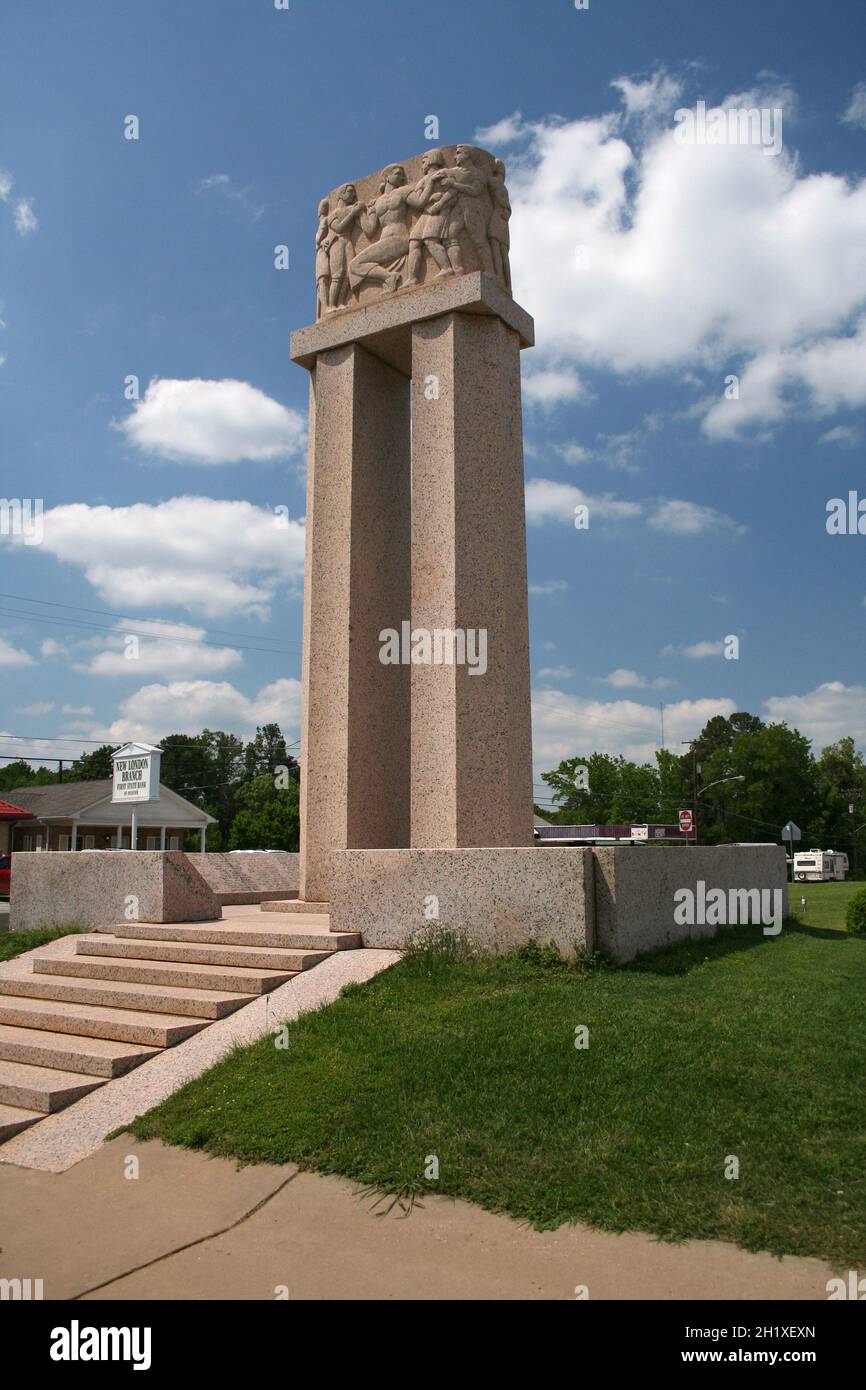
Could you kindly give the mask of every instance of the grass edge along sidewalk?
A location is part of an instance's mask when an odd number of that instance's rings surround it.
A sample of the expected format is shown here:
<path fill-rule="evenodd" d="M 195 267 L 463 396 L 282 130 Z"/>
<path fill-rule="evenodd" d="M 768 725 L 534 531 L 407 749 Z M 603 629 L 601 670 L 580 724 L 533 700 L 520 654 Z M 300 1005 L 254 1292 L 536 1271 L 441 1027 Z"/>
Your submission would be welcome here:
<path fill-rule="evenodd" d="M 770 1253 L 820 1257 L 844 1265 L 866 1264 L 863 1076 L 866 1070 L 862 1001 L 866 984 L 866 939 L 845 934 L 841 890 L 855 885 L 806 885 L 807 918 L 833 919 L 832 927 L 789 919 L 776 939 L 752 927 L 733 929 L 708 942 L 686 942 L 616 970 L 598 961 L 569 966 L 552 953 L 529 947 L 507 958 L 460 959 L 460 951 L 414 954 L 364 986 L 350 985 L 333 1005 L 288 1024 L 282 1048 L 272 1036 L 240 1049 L 132 1124 L 132 1133 L 251 1162 L 297 1163 L 304 1168 L 347 1176 L 366 1188 L 415 1200 L 428 1190 L 460 1197 L 547 1229 L 579 1221 L 610 1231 L 641 1230 L 671 1241 L 712 1237 Z"/>

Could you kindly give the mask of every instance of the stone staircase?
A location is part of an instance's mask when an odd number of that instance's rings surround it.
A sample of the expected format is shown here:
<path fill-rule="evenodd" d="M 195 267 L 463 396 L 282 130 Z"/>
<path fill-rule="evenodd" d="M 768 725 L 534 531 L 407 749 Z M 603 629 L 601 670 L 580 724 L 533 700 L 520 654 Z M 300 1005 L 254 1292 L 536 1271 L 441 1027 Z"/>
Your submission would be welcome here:
<path fill-rule="evenodd" d="M 0 1143 L 62 1108 L 272 990 L 340 950 L 361 946 L 360 933 L 330 933 L 328 914 L 269 914 L 263 918 L 259 908 L 227 908 L 219 921 L 190 924 L 123 924 L 98 937 L 73 937 L 75 954 L 34 956 L 31 973 L 0 975 Z"/>

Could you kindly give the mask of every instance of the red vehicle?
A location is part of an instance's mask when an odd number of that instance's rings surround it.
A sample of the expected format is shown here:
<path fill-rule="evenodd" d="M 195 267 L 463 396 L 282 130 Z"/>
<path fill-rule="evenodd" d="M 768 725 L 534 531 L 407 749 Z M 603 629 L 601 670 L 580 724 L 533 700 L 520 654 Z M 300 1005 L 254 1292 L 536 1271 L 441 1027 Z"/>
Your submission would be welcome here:
<path fill-rule="evenodd" d="M 11 891 L 11 854 L 0 855 L 0 899 L 9 899 Z"/>

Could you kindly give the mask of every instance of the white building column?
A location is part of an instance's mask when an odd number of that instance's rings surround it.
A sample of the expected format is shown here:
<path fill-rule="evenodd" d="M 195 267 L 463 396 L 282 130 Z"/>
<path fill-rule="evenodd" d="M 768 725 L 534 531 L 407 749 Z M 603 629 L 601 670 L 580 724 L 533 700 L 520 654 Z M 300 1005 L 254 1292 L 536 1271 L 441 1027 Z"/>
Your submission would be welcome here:
<path fill-rule="evenodd" d="M 160 828 L 160 850 L 164 851 L 166 847 L 166 828 L 164 824 Z"/>
<path fill-rule="evenodd" d="M 203 853 L 205 852 L 206 833 L 207 827 L 203 826 L 200 830 L 200 852 Z"/>

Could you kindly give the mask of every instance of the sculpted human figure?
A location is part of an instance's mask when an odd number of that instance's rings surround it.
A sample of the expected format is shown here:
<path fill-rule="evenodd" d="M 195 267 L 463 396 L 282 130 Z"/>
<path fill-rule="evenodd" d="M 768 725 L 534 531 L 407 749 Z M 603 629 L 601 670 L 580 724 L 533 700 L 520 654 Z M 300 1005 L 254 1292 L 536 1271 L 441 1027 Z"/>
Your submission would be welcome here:
<path fill-rule="evenodd" d="M 445 158 L 441 149 L 426 152 L 422 161 L 422 177 L 413 191 L 414 198 L 419 201 L 422 209 L 421 215 L 410 233 L 407 286 L 418 283 L 423 265 L 425 248 L 438 268 L 436 278 L 463 272 L 463 266 L 456 234 L 452 234 L 450 225 L 458 200 L 457 190 L 442 188 L 446 173 Z"/>
<path fill-rule="evenodd" d="M 332 312 L 343 304 L 348 286 L 348 273 L 349 257 L 352 250 L 350 235 L 353 224 L 361 217 L 364 211 L 363 205 L 359 203 L 355 186 L 348 182 L 337 193 L 337 208 L 328 216 L 328 246 L 330 282 L 327 311 Z"/>
<path fill-rule="evenodd" d="M 316 259 L 315 264 L 317 296 L 317 318 L 321 318 L 327 308 L 330 283 L 330 261 L 329 254 L 330 248 L 328 219 L 329 209 L 329 200 L 325 198 L 320 201 L 318 208 L 318 226 L 316 236 Z"/>
<path fill-rule="evenodd" d="M 511 293 L 511 280 L 509 258 L 510 240 L 509 221 L 512 210 L 505 182 L 506 171 L 503 161 L 497 158 L 494 162 L 494 172 L 488 179 L 488 187 L 493 203 L 493 207 L 488 225 L 488 234 L 495 272 L 507 289 Z"/>
<path fill-rule="evenodd" d="M 394 291 L 400 286 L 402 269 L 409 251 L 409 208 L 417 206 L 408 187 L 405 171 L 401 165 L 392 165 L 385 169 L 379 195 L 365 207 L 360 219 L 365 236 L 372 237 L 380 230 L 379 238 L 353 258 L 349 265 L 350 282 L 355 288 L 367 279 L 382 285 L 386 291 Z"/>
<path fill-rule="evenodd" d="M 382 284 L 388 289 L 396 289 L 400 283 L 399 270 L 408 252 L 408 211 L 406 207 L 406 171 L 399 165 L 392 165 L 385 169 L 378 197 L 368 203 L 360 215 L 361 228 L 370 239 L 380 230 L 379 239 L 353 257 L 349 265 L 350 284 L 356 287 L 366 279 Z"/>
<path fill-rule="evenodd" d="M 494 275 L 494 265 L 487 233 L 491 202 L 486 177 L 481 175 L 475 166 L 471 149 L 464 145 L 458 145 L 455 154 L 456 167 L 446 169 L 443 181 L 443 188 L 456 191 L 458 195 L 458 204 L 450 219 L 449 232 L 454 239 L 461 229 L 465 230 L 475 249 L 483 270 Z"/>

